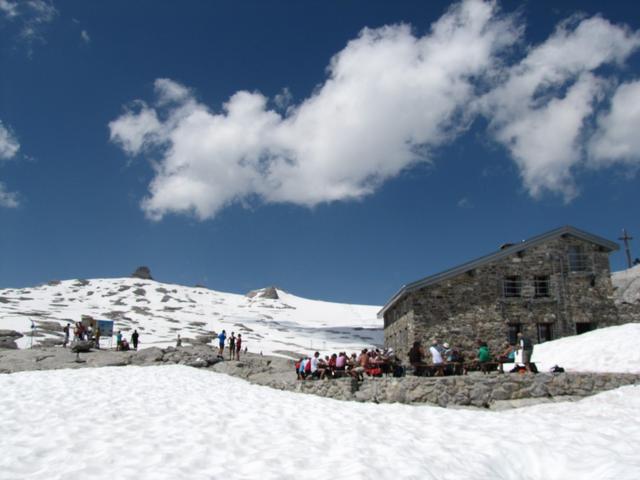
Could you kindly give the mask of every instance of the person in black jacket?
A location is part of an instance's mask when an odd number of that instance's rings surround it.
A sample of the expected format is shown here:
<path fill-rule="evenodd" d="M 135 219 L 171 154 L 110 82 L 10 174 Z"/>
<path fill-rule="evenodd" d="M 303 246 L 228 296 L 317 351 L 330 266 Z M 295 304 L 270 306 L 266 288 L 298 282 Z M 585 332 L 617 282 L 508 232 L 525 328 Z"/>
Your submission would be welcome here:
<path fill-rule="evenodd" d="M 131 337 L 131 340 L 134 350 L 137 350 L 138 344 L 139 335 L 136 329 L 134 331 Z"/>
<path fill-rule="evenodd" d="M 415 369 L 415 373 L 418 377 L 424 373 L 424 359 L 426 355 L 424 350 L 421 345 L 420 341 L 415 341 L 412 347 L 408 352 L 409 362 Z"/>

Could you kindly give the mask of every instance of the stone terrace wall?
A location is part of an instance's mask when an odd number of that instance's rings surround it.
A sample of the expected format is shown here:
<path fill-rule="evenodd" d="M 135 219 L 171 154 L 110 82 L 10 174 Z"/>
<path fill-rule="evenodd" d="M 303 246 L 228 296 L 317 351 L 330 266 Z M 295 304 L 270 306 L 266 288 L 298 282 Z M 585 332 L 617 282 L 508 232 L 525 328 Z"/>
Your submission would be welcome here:
<path fill-rule="evenodd" d="M 498 402 L 509 400 L 536 399 L 549 399 L 567 397 L 583 397 L 627 385 L 640 385 L 640 375 L 628 374 L 562 373 L 558 374 L 535 374 L 474 375 L 434 378 L 412 377 L 367 379 L 360 383 L 346 379 L 327 381 L 305 381 L 297 383 L 297 391 L 342 400 L 366 402 L 422 404 L 432 404 L 444 407 L 457 406 L 470 406 L 490 408 Z"/>

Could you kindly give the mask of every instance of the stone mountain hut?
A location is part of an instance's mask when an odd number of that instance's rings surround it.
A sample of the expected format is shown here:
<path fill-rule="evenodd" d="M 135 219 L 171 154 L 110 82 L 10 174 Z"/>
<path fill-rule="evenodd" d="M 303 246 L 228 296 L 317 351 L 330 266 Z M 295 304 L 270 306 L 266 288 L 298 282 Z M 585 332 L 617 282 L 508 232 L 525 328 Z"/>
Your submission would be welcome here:
<path fill-rule="evenodd" d="M 503 245 L 499 251 L 437 274 L 405 285 L 391 298 L 378 314 L 384 321 L 385 347 L 391 347 L 404 357 L 413 343 L 419 339 L 426 348 L 434 338 L 458 347 L 468 355 L 475 355 L 475 341 L 480 338 L 488 343 L 493 353 L 499 353 L 506 342 L 515 343 L 517 333 L 522 332 L 536 343 L 582 333 L 600 327 L 620 324 L 612 297 L 613 291 L 610 275 L 609 254 L 619 248 L 616 243 L 570 226 L 564 226 L 519 243 Z"/>

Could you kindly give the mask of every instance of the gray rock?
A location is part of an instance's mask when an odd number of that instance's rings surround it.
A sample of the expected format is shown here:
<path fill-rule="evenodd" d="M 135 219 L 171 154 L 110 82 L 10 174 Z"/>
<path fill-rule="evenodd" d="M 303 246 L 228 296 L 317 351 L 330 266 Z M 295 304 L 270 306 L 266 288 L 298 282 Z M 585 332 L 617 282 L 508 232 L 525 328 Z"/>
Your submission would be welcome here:
<path fill-rule="evenodd" d="M 157 347 L 153 347 L 144 349 L 132 353 L 130 358 L 132 364 L 140 365 L 147 364 L 151 364 L 162 361 L 164 354 L 163 350 Z"/>
<path fill-rule="evenodd" d="M 13 350 L 18 348 L 18 347 L 15 341 L 12 337 L 0 337 L 0 349 L 11 349 Z"/>
<path fill-rule="evenodd" d="M 251 291 L 246 294 L 247 298 L 252 298 L 257 297 L 255 298 L 274 299 L 279 299 L 276 287 L 272 286 L 265 288 Z"/>
<path fill-rule="evenodd" d="M 5 337 L 20 338 L 24 335 L 14 330 L 0 329 L 0 337 Z"/>
<path fill-rule="evenodd" d="M 94 344 L 93 342 L 87 341 L 78 340 L 78 341 L 73 342 L 71 346 L 71 350 L 75 353 L 84 353 L 89 352 L 91 351 Z"/>
<path fill-rule="evenodd" d="M 215 335 L 211 335 L 205 334 L 207 335 L 197 335 L 195 338 L 196 342 L 203 344 L 207 344 L 211 342 L 212 340 L 216 338 L 216 336 Z"/>
<path fill-rule="evenodd" d="M 200 368 L 207 367 L 208 363 L 205 359 L 201 358 L 196 358 L 195 360 L 191 360 L 185 364 L 192 367 Z"/>
<path fill-rule="evenodd" d="M 136 278 L 148 280 L 153 280 L 150 270 L 147 266 L 139 266 L 131 275 L 131 277 Z"/>

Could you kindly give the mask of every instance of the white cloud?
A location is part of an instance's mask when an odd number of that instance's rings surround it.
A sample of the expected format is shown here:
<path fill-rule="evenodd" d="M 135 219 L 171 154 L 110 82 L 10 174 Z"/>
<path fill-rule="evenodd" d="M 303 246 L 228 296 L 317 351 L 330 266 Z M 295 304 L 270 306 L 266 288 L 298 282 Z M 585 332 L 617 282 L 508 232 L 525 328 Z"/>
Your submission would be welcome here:
<path fill-rule="evenodd" d="M 157 220 L 169 213 L 191 213 L 201 219 L 211 218 L 228 205 L 253 201 L 282 202 L 311 206 L 326 202 L 361 198 L 373 192 L 382 183 L 420 162 L 432 162 L 433 151 L 465 131 L 477 114 L 487 117 L 490 137 L 506 147 L 519 169 L 526 189 L 534 198 L 548 191 L 561 194 L 568 201 L 578 193 L 573 178 L 574 168 L 584 165 L 585 125 L 596 116 L 599 103 L 606 98 L 614 81 L 613 74 L 640 45 L 639 34 L 597 17 L 564 21 L 548 39 L 518 55 L 524 25 L 518 16 L 500 15 L 494 2 L 467 0 L 450 8 L 424 36 L 416 36 L 406 24 L 364 30 L 331 59 L 325 81 L 307 98 L 293 104 L 287 88 L 271 100 L 258 92 L 237 91 L 218 112 L 198 101 L 190 89 L 168 78 L 155 81 L 156 100 L 150 104 L 140 101 L 109 124 L 111 140 L 130 155 L 144 154 L 152 158 L 155 175 L 141 206 L 149 217 Z M 600 67 L 610 67 L 605 78 Z"/>
<path fill-rule="evenodd" d="M 119 144 L 128 154 L 133 155 L 138 154 L 153 143 L 162 129 L 155 110 L 150 108 L 143 102 L 135 102 L 133 109 L 129 109 L 115 121 L 109 124 L 111 140 Z"/>
<path fill-rule="evenodd" d="M 90 36 L 87 31 L 83 29 L 80 33 L 81 39 L 87 44 L 88 44 L 92 41 L 91 40 Z"/>
<path fill-rule="evenodd" d="M 0 12 L 8 18 L 10 19 L 18 16 L 18 6 L 17 2 L 9 0 L 0 0 Z"/>
<path fill-rule="evenodd" d="M 0 121 L 0 160 L 7 160 L 15 157 L 20 147 L 20 145 L 14 134 Z M 17 193 L 7 191 L 5 185 L 0 181 L 0 207 L 13 208 L 17 207 L 19 205 Z"/>
<path fill-rule="evenodd" d="M 17 193 L 7 191 L 5 185 L 0 181 L 0 207 L 11 208 L 15 208 L 19 206 L 18 196 Z"/>
<path fill-rule="evenodd" d="M 45 0 L 24 0 L 20 1 L 8 0 L 0 0 L 0 15 L 13 22 L 19 30 L 17 35 L 27 46 L 29 54 L 31 54 L 33 43 L 38 42 L 44 43 L 43 30 L 45 26 L 54 20 L 58 13 L 52 2 Z"/>
<path fill-rule="evenodd" d="M 612 99 L 610 110 L 598 117 L 597 130 L 589 144 L 589 152 L 590 164 L 594 167 L 607 166 L 613 163 L 620 162 L 630 164 L 640 163 L 640 80 L 619 85 Z"/>
<path fill-rule="evenodd" d="M 623 27 L 616 26 L 597 16 L 577 22 L 573 19 L 561 24 L 545 42 L 531 49 L 523 60 L 507 70 L 503 82 L 479 101 L 480 109 L 490 120 L 490 130 L 497 141 L 507 148 L 519 167 L 526 188 L 532 196 L 537 197 L 545 191 L 560 193 L 569 201 L 577 194 L 571 171 L 584 159 L 582 134 L 585 122 L 594 112 L 594 104 L 604 96 L 607 83 L 593 73 L 604 64 L 621 64 L 640 44 L 640 35 Z"/>
<path fill-rule="evenodd" d="M 232 96 L 218 113 L 199 103 L 184 86 L 166 79 L 155 82 L 158 101 L 153 108 L 142 104 L 137 111 L 128 111 L 110 124 L 111 138 L 129 154 L 138 154 L 152 147 L 161 147 L 161 157 L 143 207 L 150 218 L 160 218 L 168 212 L 192 212 L 200 218 L 210 218 L 227 205 L 257 197 L 267 202 L 289 202 L 310 206 L 323 202 L 359 198 L 372 192 L 382 182 L 415 163 L 430 161 L 430 150 L 455 137 L 463 109 L 474 96 L 473 78 L 492 68 L 497 50 L 516 41 L 519 31 L 510 21 L 497 16 L 494 4 L 471 0 L 452 7 L 423 37 L 415 37 L 407 24 L 364 30 L 331 60 L 326 81 L 309 97 L 282 114 L 267 108 L 268 98 L 256 92 L 239 92 Z"/>
<path fill-rule="evenodd" d="M 6 127 L 3 124 L 0 120 L 0 160 L 13 158 L 19 150 L 20 145 L 14 134 Z"/>

